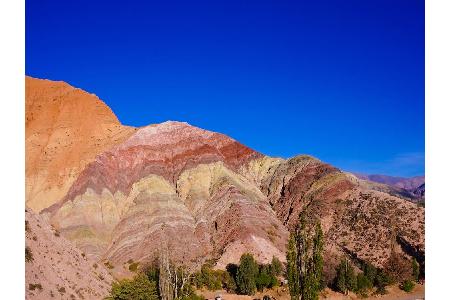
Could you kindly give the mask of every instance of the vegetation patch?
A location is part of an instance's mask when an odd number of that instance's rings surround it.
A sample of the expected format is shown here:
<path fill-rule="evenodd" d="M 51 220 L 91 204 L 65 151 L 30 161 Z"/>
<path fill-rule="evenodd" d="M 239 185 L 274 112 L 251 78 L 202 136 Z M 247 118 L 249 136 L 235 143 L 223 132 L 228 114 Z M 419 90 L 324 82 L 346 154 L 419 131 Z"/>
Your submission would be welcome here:
<path fill-rule="evenodd" d="M 25 249 L 25 261 L 28 262 L 32 262 L 33 260 L 33 255 L 31 250 L 30 247 L 26 246 Z"/>
<path fill-rule="evenodd" d="M 42 285 L 39 283 L 34 284 L 30 283 L 29 286 L 29 290 L 33 291 L 34 290 L 39 289 L 37 290 L 42 290 Z"/>
<path fill-rule="evenodd" d="M 139 266 L 139 262 L 132 262 L 129 266 L 129 270 L 132 272 L 137 272 Z"/>
<path fill-rule="evenodd" d="M 31 229 L 29 225 L 29 221 L 26 220 L 25 223 L 25 229 L 26 233 L 30 233 L 31 231 Z"/>
<path fill-rule="evenodd" d="M 400 288 L 404 291 L 409 293 L 410 292 L 414 289 L 415 285 L 416 284 L 412 281 L 410 280 L 406 280 L 401 283 Z"/>
<path fill-rule="evenodd" d="M 109 261 L 105 261 L 107 262 L 104 262 L 104 265 L 109 269 L 113 269 L 114 267 Z"/>

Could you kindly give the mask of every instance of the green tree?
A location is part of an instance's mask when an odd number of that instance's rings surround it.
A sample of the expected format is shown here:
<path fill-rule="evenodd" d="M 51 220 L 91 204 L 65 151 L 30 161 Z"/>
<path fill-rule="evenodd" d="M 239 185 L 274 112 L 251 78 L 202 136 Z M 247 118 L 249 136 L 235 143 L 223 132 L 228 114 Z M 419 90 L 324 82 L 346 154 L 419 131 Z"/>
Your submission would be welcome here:
<path fill-rule="evenodd" d="M 261 265 L 259 268 L 259 272 L 255 280 L 258 291 L 263 291 L 265 287 L 266 288 L 271 288 L 277 285 L 278 281 L 273 270 L 272 269 L 272 265 Z"/>
<path fill-rule="evenodd" d="M 241 294 L 252 295 L 256 292 L 256 278 L 258 274 L 258 265 L 252 255 L 248 253 L 246 253 L 241 256 L 239 266 L 237 270 L 236 278 L 236 282 L 238 290 Z"/>
<path fill-rule="evenodd" d="M 323 233 L 320 222 L 317 222 L 316 226 L 315 231 L 313 254 L 313 263 L 312 267 L 313 281 L 314 286 L 313 287 L 314 291 L 318 291 L 322 290 L 325 286 L 323 275 L 323 244 L 324 246 L 323 239 Z"/>
<path fill-rule="evenodd" d="M 373 287 L 370 281 L 364 273 L 359 273 L 357 276 L 356 280 L 357 282 L 357 286 L 356 291 L 359 293 L 357 294 L 366 295 L 368 290 Z"/>
<path fill-rule="evenodd" d="M 417 259 L 413 259 L 412 264 L 412 272 L 414 281 L 418 282 L 417 281 L 419 280 L 420 270 L 419 265 L 416 260 Z"/>
<path fill-rule="evenodd" d="M 283 268 L 282 264 L 280 260 L 274 256 L 273 257 L 271 263 L 271 267 L 273 275 L 278 276 L 282 274 Z"/>
<path fill-rule="evenodd" d="M 341 262 L 337 268 L 336 283 L 335 283 L 337 290 L 347 295 L 349 291 L 355 291 L 357 287 L 357 280 L 355 274 L 354 269 L 347 259 L 342 259 Z"/>
<path fill-rule="evenodd" d="M 363 270 L 364 275 L 367 279 L 369 282 L 369 288 L 372 288 L 375 282 L 375 279 L 377 275 L 377 268 L 371 264 L 367 262 L 365 263 L 364 263 L 362 268 Z"/>
<path fill-rule="evenodd" d="M 131 280 L 125 279 L 121 281 L 113 283 L 112 288 L 110 295 L 107 299 L 116 300 L 157 300 L 158 298 L 156 284 L 155 282 L 149 280 L 145 274 L 138 274 L 135 278 Z"/>
<path fill-rule="evenodd" d="M 319 220 L 314 224 L 307 224 L 304 212 L 300 216 L 300 220 L 295 232 L 291 235 L 288 247 L 287 258 L 287 272 L 290 291 L 291 299 L 298 300 L 301 295 L 301 300 L 314 300 L 318 299 L 319 292 L 324 287 L 323 274 L 323 234 Z"/>
<path fill-rule="evenodd" d="M 296 233 L 291 233 L 288 245 L 287 256 L 287 275 L 289 290 L 290 295 L 292 300 L 298 300 L 300 293 L 299 285 L 298 262 L 297 256 L 298 256 L 296 244 Z"/>

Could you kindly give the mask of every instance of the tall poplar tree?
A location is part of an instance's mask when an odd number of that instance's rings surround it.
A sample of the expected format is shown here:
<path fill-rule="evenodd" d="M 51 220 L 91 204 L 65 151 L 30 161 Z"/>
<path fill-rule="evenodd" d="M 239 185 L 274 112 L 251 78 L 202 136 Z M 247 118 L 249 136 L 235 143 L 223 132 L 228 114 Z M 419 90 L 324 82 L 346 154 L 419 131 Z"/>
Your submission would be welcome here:
<path fill-rule="evenodd" d="M 322 288 L 323 266 L 323 259 L 322 255 L 323 249 L 323 233 L 321 227 L 320 221 L 316 222 L 315 226 L 311 224 L 307 224 L 305 214 L 301 213 L 299 223 L 295 231 L 291 236 L 289 243 L 287 256 L 288 268 L 288 277 L 291 299 L 297 300 L 301 297 L 302 300 L 317 300 L 319 293 Z"/>

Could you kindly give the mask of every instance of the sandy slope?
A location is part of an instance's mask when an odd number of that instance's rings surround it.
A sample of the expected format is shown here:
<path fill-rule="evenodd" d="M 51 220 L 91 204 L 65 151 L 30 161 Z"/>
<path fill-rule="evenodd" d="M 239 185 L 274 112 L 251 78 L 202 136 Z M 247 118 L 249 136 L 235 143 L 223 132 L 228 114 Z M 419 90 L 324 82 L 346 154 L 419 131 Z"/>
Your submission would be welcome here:
<path fill-rule="evenodd" d="M 26 262 L 26 299 L 101 299 L 107 295 L 111 286 L 112 278 L 106 269 L 101 265 L 87 258 L 83 253 L 51 227 L 42 217 L 30 211 L 26 212 L 26 245 L 31 251 L 32 257 L 32 261 Z"/>

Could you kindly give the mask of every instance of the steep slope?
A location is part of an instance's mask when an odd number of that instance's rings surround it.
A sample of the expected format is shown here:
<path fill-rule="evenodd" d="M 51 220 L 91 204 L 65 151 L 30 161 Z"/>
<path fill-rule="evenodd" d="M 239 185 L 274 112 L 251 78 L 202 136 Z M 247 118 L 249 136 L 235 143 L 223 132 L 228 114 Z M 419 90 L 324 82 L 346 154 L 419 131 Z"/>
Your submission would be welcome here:
<path fill-rule="evenodd" d="M 412 193 L 418 197 L 419 197 L 423 199 L 425 198 L 425 183 L 423 183 L 423 184 L 419 186 L 412 191 Z"/>
<path fill-rule="evenodd" d="M 108 294 L 112 280 L 111 276 L 104 267 L 85 257 L 84 254 L 56 231 L 40 216 L 30 211 L 25 212 L 26 220 L 26 246 L 29 252 L 28 257 L 32 257 L 26 264 L 26 299 L 101 299 Z"/>
<path fill-rule="evenodd" d="M 96 155 L 125 139 L 134 132 L 134 128 L 122 126 L 110 108 L 94 95 L 73 87 L 66 83 L 25 77 L 26 95 L 26 205 L 37 212 L 53 204 L 64 197 L 72 183 L 88 163 L 93 160 Z"/>
<path fill-rule="evenodd" d="M 324 230 L 326 241 L 326 260 L 330 274 L 341 255 L 349 255 L 357 261 L 367 261 L 379 267 L 385 266 L 392 254 L 398 252 L 415 257 L 420 261 L 424 261 L 425 242 L 424 209 L 415 204 L 382 192 L 362 188 L 358 182 L 353 176 L 346 174 L 335 168 L 309 156 L 299 156 L 284 162 L 278 162 L 267 168 L 266 175 L 260 181 L 260 188 L 267 197 L 278 217 L 291 230 L 298 224 L 298 215 L 302 212 L 306 212 L 311 219 L 320 218 Z M 253 173 L 247 169 L 246 172 Z"/>

